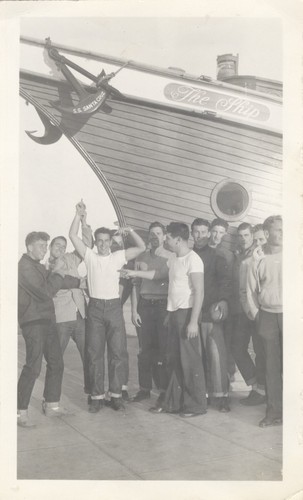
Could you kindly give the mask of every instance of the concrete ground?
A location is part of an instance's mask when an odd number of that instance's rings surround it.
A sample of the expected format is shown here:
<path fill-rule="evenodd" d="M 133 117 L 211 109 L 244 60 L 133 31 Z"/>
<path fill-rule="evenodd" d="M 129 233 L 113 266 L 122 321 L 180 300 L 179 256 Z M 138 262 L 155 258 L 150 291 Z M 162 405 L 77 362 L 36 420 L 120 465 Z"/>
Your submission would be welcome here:
<path fill-rule="evenodd" d="M 82 368 L 80 358 L 74 343 L 70 341 L 65 354 L 65 368 L 61 404 L 73 411 L 73 416 L 48 419 L 41 413 L 41 405 L 45 367 L 35 385 L 29 410 L 30 416 L 37 425 L 34 429 L 18 428 L 17 479 L 124 480 L 271 480 L 282 480 L 282 427 L 260 429 L 257 424 L 264 415 L 265 405 L 247 408 L 239 404 L 239 399 L 247 394 L 247 389 L 238 372 L 231 393 L 231 413 L 221 414 L 214 407 L 210 407 L 206 415 L 190 419 L 183 419 L 177 415 L 160 414 L 154 415 L 147 411 L 157 397 L 156 391 L 152 393 L 151 399 L 140 403 L 127 403 L 125 411 L 117 412 L 107 407 L 97 414 L 88 414 L 86 397 L 83 392 Z M 137 341 L 129 317 L 129 310 L 126 306 L 126 318 L 130 364 L 129 392 L 133 394 L 138 389 L 137 378 Z M 21 370 L 25 359 L 25 346 L 21 334 L 19 340 L 19 370 Z"/>

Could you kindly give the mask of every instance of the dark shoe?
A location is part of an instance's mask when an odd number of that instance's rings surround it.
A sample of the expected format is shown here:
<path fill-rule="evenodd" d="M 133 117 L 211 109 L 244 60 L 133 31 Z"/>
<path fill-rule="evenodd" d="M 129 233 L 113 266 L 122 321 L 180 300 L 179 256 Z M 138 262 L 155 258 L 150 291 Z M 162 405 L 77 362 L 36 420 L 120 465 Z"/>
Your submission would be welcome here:
<path fill-rule="evenodd" d="M 91 404 L 90 402 L 88 411 L 91 413 L 96 413 L 100 411 L 104 406 L 104 399 L 91 399 Z"/>
<path fill-rule="evenodd" d="M 124 410 L 125 408 L 124 403 L 122 399 L 123 398 L 113 398 L 112 396 L 111 401 L 111 406 L 114 410 L 118 411 L 120 410 Z"/>
<path fill-rule="evenodd" d="M 128 402 L 130 400 L 129 395 L 127 390 L 122 390 L 122 397 L 123 401 Z"/>
<path fill-rule="evenodd" d="M 220 399 L 219 397 L 219 401 L 218 408 L 219 412 L 226 413 L 231 411 L 230 409 L 228 397 L 221 397 Z"/>
<path fill-rule="evenodd" d="M 282 418 L 280 417 L 264 417 L 259 423 L 259 427 L 263 428 L 271 426 L 282 425 Z"/>
<path fill-rule="evenodd" d="M 185 418 L 190 418 L 204 415 L 206 413 L 205 411 L 203 412 L 196 413 L 190 412 L 181 412 L 179 415 L 180 417 Z"/>
<path fill-rule="evenodd" d="M 151 391 L 147 390 L 140 389 L 136 395 L 129 400 L 132 402 L 139 402 L 143 400 L 151 398 L 150 397 L 150 392 Z"/>
<path fill-rule="evenodd" d="M 247 397 L 240 400 L 240 404 L 247 406 L 253 406 L 263 404 L 266 402 L 266 396 L 260 394 L 254 390 L 252 390 Z"/>

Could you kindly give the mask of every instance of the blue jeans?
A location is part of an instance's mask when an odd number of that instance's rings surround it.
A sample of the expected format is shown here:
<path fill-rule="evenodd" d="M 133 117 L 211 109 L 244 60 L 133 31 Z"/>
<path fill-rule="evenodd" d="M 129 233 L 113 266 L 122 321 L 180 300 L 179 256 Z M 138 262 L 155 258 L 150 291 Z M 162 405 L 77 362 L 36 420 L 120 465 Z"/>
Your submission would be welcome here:
<path fill-rule="evenodd" d="M 179 309 L 170 313 L 168 328 L 167 357 L 168 385 L 165 394 L 163 405 L 164 410 L 176 412 L 183 411 L 197 413 L 205 413 L 207 408 L 205 382 L 203 366 L 201 360 L 201 343 L 200 336 L 188 339 L 186 333 L 186 329 L 190 320 L 192 309 Z"/>
<path fill-rule="evenodd" d="M 148 390 L 152 390 L 152 377 L 157 388 L 166 391 L 168 380 L 167 381 L 166 361 L 167 333 L 167 328 L 163 324 L 165 318 L 167 314 L 167 300 L 148 300 L 141 297 L 138 306 L 138 312 L 140 316 L 142 324 L 141 329 L 141 342 L 140 351 L 138 357 L 138 364 L 139 384 L 141 389 Z"/>
<path fill-rule="evenodd" d="M 91 387 L 91 396 L 103 396 L 105 391 L 104 386 L 105 363 L 104 362 L 105 346 L 107 345 L 109 360 L 109 390 L 114 398 L 121 396 L 122 385 L 125 374 L 125 361 L 124 357 L 126 342 L 126 333 L 121 303 L 119 298 L 110 300 L 104 300 L 91 298 L 89 302 L 87 320 L 87 349 Z"/>
<path fill-rule="evenodd" d="M 62 353 L 55 324 L 50 322 L 32 323 L 22 327 L 22 334 L 24 338 L 26 347 L 26 362 L 19 377 L 17 393 L 18 397 L 18 410 L 27 410 L 35 382 L 41 371 L 43 355 L 47 363 L 44 390 L 43 396 L 46 402 L 56 402 L 60 401 L 62 380 L 64 367 Z"/>
<path fill-rule="evenodd" d="M 87 357 L 85 345 L 85 320 L 78 311 L 77 314 L 77 319 L 73 321 L 69 321 L 57 323 L 57 329 L 62 352 L 63 355 L 71 337 L 76 344 L 76 345 L 80 354 L 83 365 L 84 375 L 84 389 L 85 393 L 90 393 L 90 388 L 88 368 Z"/>

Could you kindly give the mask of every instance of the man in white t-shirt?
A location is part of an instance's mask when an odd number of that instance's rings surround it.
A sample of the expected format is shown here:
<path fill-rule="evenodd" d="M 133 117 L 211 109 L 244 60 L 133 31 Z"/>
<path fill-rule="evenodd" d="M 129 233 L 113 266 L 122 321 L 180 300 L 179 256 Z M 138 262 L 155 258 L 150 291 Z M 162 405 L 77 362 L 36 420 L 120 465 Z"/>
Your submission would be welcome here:
<path fill-rule="evenodd" d="M 179 413 L 183 418 L 194 417 L 206 413 L 207 403 L 204 373 L 201 361 L 201 345 L 198 322 L 204 296 L 204 268 L 203 263 L 199 256 L 188 247 L 189 229 L 186 224 L 172 221 L 167 228 L 166 243 L 168 248 L 176 255 L 167 261 L 169 280 L 167 309 L 168 313 L 167 371 L 169 381 L 162 404 L 151 408 L 152 413 Z M 127 271 L 125 275 L 131 277 L 136 276 L 149 279 L 160 279 L 164 277 L 159 271 Z"/>
<path fill-rule="evenodd" d="M 69 236 L 76 250 L 84 260 L 87 269 L 88 285 L 90 298 L 87 316 L 87 350 L 91 389 L 91 402 L 88 409 L 92 413 L 97 413 L 104 405 L 105 392 L 104 387 L 104 378 L 105 366 L 104 361 L 105 345 L 107 344 L 109 355 L 109 391 L 111 395 L 111 404 L 114 410 L 124 409 L 124 405 L 121 397 L 124 372 L 123 355 L 126 342 L 126 335 L 121 303 L 119 296 L 119 270 L 130 260 L 135 258 L 145 250 L 145 244 L 138 234 L 131 228 L 121 228 L 122 233 L 131 235 L 136 246 L 111 253 L 110 247 L 112 242 L 111 233 L 109 229 L 102 227 L 96 230 L 94 234 L 98 254 L 86 246 L 78 235 L 81 217 L 85 212 L 85 204 L 81 202 L 76 205 L 76 213 L 70 229 Z"/>

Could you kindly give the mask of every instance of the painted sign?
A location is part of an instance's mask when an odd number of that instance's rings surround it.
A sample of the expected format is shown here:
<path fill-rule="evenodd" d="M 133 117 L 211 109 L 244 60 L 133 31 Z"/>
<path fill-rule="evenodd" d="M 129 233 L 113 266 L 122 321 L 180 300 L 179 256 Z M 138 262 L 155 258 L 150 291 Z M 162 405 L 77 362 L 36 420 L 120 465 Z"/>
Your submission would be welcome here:
<path fill-rule="evenodd" d="M 170 83 L 164 87 L 164 94 L 166 98 L 172 101 L 200 107 L 215 112 L 220 113 L 224 112 L 239 117 L 253 119 L 260 122 L 265 122 L 269 120 L 270 116 L 270 112 L 269 107 L 261 103 L 253 101 L 243 96 L 237 96 L 226 93 L 221 93 L 206 89 L 200 88 L 194 86 L 175 83 Z"/>

